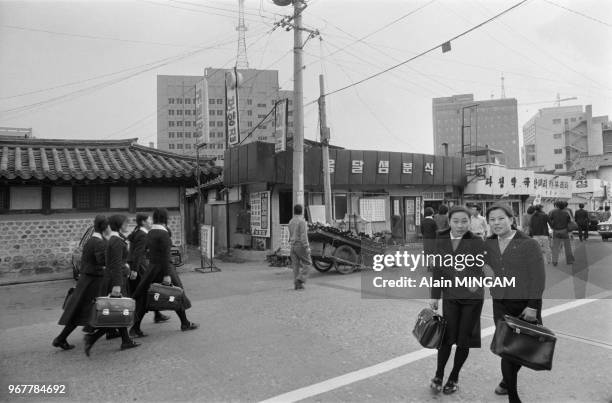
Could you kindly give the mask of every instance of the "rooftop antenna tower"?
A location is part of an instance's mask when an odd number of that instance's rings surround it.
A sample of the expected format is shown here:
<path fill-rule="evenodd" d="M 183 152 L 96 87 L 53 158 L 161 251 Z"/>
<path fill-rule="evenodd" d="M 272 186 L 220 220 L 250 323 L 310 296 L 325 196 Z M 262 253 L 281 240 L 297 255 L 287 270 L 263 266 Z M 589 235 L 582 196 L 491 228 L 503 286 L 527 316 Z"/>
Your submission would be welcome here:
<path fill-rule="evenodd" d="M 239 23 L 236 29 L 239 33 L 238 40 L 238 44 L 236 64 L 236 68 L 247 69 L 249 67 L 247 58 L 246 45 L 245 34 L 247 30 L 244 20 L 244 0 L 239 0 Z"/>
<path fill-rule="evenodd" d="M 505 86 L 504 81 L 505 79 L 502 72 L 501 79 L 501 99 L 505 99 Z"/>

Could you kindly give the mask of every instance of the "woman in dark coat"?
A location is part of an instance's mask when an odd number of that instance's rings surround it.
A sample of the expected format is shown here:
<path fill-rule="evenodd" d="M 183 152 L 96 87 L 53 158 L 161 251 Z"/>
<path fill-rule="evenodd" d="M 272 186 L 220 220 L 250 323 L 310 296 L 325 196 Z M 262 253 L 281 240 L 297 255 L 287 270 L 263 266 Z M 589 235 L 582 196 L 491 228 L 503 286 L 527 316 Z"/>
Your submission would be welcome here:
<path fill-rule="evenodd" d="M 538 242 L 520 231 L 511 229 L 513 211 L 509 206 L 502 204 L 495 204 L 488 209 L 487 216 L 493 235 L 487 239 L 487 263 L 492 269 L 496 276 L 501 277 L 515 278 L 515 287 L 491 287 L 490 291 L 493 298 L 493 311 L 495 323 L 503 319 L 505 314 L 522 318 L 527 321 L 542 323 L 541 315 L 542 303 L 542 296 L 545 285 L 545 270 L 543 258 Z M 507 394 L 510 402 L 520 402 L 517 389 L 517 378 L 520 365 L 506 359 L 501 358 L 501 367 L 503 379 L 494 392 L 501 395 Z"/>
<path fill-rule="evenodd" d="M 91 314 L 93 303 L 98 294 L 104 276 L 106 241 L 103 236 L 110 234 L 107 218 L 102 215 L 97 215 L 94 220 L 94 231 L 91 237 L 84 245 L 82 254 L 80 275 L 76 286 L 73 293 L 69 298 L 64 311 L 59 321 L 59 325 L 64 325 L 62 332 L 53 340 L 52 345 L 66 350 L 74 348 L 74 345 L 67 343 L 67 336 L 78 326 L 88 326 Z"/>
<path fill-rule="evenodd" d="M 128 223 L 127 217 L 120 215 L 114 215 L 109 218 L 109 224 L 111 231 L 106 249 L 106 268 L 102 283 L 97 296 L 105 296 L 109 294 L 115 297 L 127 296 L 127 281 L 130 271 L 128 263 L 127 265 L 128 245 L 119 232 L 126 232 Z M 85 335 L 85 352 L 88 357 L 91 349 L 97 340 L 103 335 L 112 330 L 108 328 L 100 328 L 89 334 Z M 129 338 L 127 327 L 117 329 L 122 339 L 121 350 L 137 347 L 140 344 Z"/>
<path fill-rule="evenodd" d="M 143 317 L 146 312 L 146 307 L 147 291 L 152 283 L 159 283 L 172 284 L 179 287 L 184 288 L 176 270 L 171 263 L 171 240 L 167 225 L 168 214 L 166 209 L 154 209 L 153 214 L 153 226 L 147 235 L 146 246 L 149 262 L 149 268 L 139 283 L 133 295 L 136 300 L 136 318 L 135 323 L 130 332 L 133 334 L 142 334 L 140 326 Z M 182 331 L 193 330 L 199 327 L 198 323 L 190 322 L 187 318 L 185 310 L 191 307 L 191 303 L 188 298 L 184 295 L 182 308 L 175 311 L 180 319 Z"/>
<path fill-rule="evenodd" d="M 442 258 L 435 262 L 433 280 L 443 281 L 450 280 L 452 285 L 448 287 L 439 287 L 435 285 L 431 288 L 431 306 L 433 310 L 438 310 L 438 300 L 442 297 L 443 316 L 448 323 L 442 344 L 438 350 L 437 361 L 437 368 L 435 376 L 431 381 L 431 388 L 437 392 L 442 391 L 446 394 L 457 392 L 459 373 L 469 354 L 469 348 L 481 348 L 480 322 L 484 293 L 482 287 L 470 287 L 456 284 L 456 279 L 482 278 L 484 261 L 485 244 L 481 237 L 474 235 L 469 230 L 471 217 L 471 213 L 466 207 L 456 206 L 449 211 L 449 228 L 438 233 L 435 253 Z M 456 347 L 453 368 L 446 384 L 442 387 L 445 366 L 450 356 L 453 343 Z M 453 257 L 451 263 L 449 256 Z"/>

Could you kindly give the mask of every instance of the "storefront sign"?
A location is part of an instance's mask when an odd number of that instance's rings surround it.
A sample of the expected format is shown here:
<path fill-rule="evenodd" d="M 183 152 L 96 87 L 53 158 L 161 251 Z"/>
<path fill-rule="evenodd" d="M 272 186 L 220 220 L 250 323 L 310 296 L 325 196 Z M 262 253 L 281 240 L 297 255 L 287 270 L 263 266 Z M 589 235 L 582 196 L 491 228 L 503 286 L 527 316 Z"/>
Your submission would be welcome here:
<path fill-rule="evenodd" d="M 232 79 L 228 76 L 234 73 L 228 73 L 226 76 L 226 86 L 225 90 L 226 98 L 226 118 L 228 141 L 230 147 L 240 143 L 239 132 L 238 99 L 238 87 L 236 83 L 237 79 Z"/>
<path fill-rule="evenodd" d="M 258 192 L 252 193 L 250 197 L 251 213 L 251 234 L 255 237 L 270 237 L 270 191 L 265 191 L 263 192 Z"/>
<path fill-rule="evenodd" d="M 288 112 L 288 100 L 284 98 L 284 100 L 277 102 L 275 106 L 275 151 L 276 153 L 281 152 L 286 150 L 287 124 Z"/>
<path fill-rule="evenodd" d="M 202 258 L 206 261 L 210 261 L 214 256 L 214 227 L 211 225 L 206 225 L 202 224 L 200 227 L 200 251 Z"/>

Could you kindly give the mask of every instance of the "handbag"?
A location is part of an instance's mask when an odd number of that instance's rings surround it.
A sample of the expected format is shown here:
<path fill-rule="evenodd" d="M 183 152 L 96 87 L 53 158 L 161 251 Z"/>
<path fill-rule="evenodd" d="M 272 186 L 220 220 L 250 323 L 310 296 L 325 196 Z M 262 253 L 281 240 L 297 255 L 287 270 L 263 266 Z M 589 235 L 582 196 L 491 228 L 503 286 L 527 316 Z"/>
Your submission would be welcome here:
<path fill-rule="evenodd" d="M 152 311 L 174 310 L 175 311 L 183 308 L 184 292 L 182 288 L 170 285 L 156 283 L 152 283 L 147 293 L 147 310 Z"/>
<path fill-rule="evenodd" d="M 69 301 L 75 290 L 75 287 L 70 287 L 68 290 L 63 303 L 62 308 L 64 311 L 69 303 Z"/>
<path fill-rule="evenodd" d="M 446 329 L 447 323 L 445 319 L 439 314 L 429 308 L 424 308 L 419 314 L 412 333 L 421 345 L 426 348 L 435 349 L 439 348 L 442 343 Z"/>
<path fill-rule="evenodd" d="M 491 351 L 495 354 L 516 363 L 535 370 L 551 370 L 556 340 L 555 334 L 549 329 L 539 324 L 531 323 L 509 315 L 505 315 L 503 320 L 498 321 L 493 339 L 491 343 Z"/>
<path fill-rule="evenodd" d="M 105 297 L 97 297 L 93 305 L 90 323 L 91 327 L 102 328 L 108 328 L 127 327 L 132 326 L 134 322 L 135 304 L 135 300 L 131 298 L 121 297 L 111 297 L 110 295 Z"/>

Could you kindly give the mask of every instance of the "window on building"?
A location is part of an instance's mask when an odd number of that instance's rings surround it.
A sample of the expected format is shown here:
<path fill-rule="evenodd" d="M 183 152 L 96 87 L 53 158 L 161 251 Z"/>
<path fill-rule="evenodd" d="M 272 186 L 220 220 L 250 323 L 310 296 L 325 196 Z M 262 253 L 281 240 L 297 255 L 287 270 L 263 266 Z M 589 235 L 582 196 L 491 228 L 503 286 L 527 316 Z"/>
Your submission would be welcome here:
<path fill-rule="evenodd" d="M 210 110 L 209 112 L 209 116 L 214 116 L 215 115 L 215 111 L 214 110 Z"/>
<path fill-rule="evenodd" d="M 554 133 L 553 136 L 554 139 L 561 139 L 562 137 L 562 133 Z"/>
<path fill-rule="evenodd" d="M 288 111 L 288 114 L 287 114 L 289 117 L 293 115 L 293 111 Z"/>
<path fill-rule="evenodd" d="M 217 99 L 216 102 L 218 105 L 223 105 L 223 99 Z"/>
<path fill-rule="evenodd" d="M 8 210 L 10 207 L 10 200 L 9 187 L 7 186 L 0 186 L 0 211 L 4 210 Z"/>
<path fill-rule="evenodd" d="M 247 110 L 247 116 L 252 116 L 252 110 Z"/>
<path fill-rule="evenodd" d="M 288 127 L 293 128 L 293 122 L 288 122 Z"/>
<path fill-rule="evenodd" d="M 566 123 L 567 125 L 569 121 L 566 117 L 564 120 L 565 125 Z"/>
<path fill-rule="evenodd" d="M 174 114 L 174 110 L 170 109 L 168 111 L 168 115 L 171 116 L 175 115 Z"/>
<path fill-rule="evenodd" d="M 185 110 L 185 115 L 191 115 L 191 110 Z"/>
<path fill-rule="evenodd" d="M 191 104 L 191 99 L 189 98 L 185 98 L 184 103 L 187 104 Z"/>
<path fill-rule="evenodd" d="M 190 121 L 185 121 L 185 126 L 187 127 L 191 127 L 191 123 L 193 122 Z"/>
<path fill-rule="evenodd" d="M 182 138 L 183 136 L 183 132 L 177 132 L 176 135 L 177 138 Z"/>
<path fill-rule="evenodd" d="M 175 136 L 175 132 L 169 132 L 168 135 L 169 138 L 174 138 Z"/>
<path fill-rule="evenodd" d="M 183 99 L 181 98 L 176 98 L 176 103 L 179 104 L 183 104 Z"/>
<path fill-rule="evenodd" d="M 182 127 L 183 126 L 183 122 L 181 121 L 177 121 L 176 124 L 176 126 Z"/>
<path fill-rule="evenodd" d="M 177 110 L 176 113 L 178 115 L 183 115 L 183 110 Z"/>
<path fill-rule="evenodd" d="M 260 129 L 267 129 L 267 125 L 262 125 L 261 124 Z"/>
<path fill-rule="evenodd" d="M 169 149 L 175 149 L 175 144 L 169 144 Z"/>
<path fill-rule="evenodd" d="M 257 117 L 258 119 L 262 119 L 266 117 L 266 115 L 264 114 L 258 114 Z"/>
<path fill-rule="evenodd" d="M 191 138 L 191 132 L 185 132 L 185 137 L 187 138 Z"/>
<path fill-rule="evenodd" d="M 168 104 L 174 104 L 175 102 L 174 98 L 168 98 Z"/>
<path fill-rule="evenodd" d="M 185 148 L 187 149 L 191 149 L 191 144 L 185 144 Z"/>
<path fill-rule="evenodd" d="M 109 208 L 110 202 L 110 194 L 108 186 L 75 186 L 73 189 L 73 208 L 80 210 L 100 210 Z"/>
<path fill-rule="evenodd" d="M 219 116 L 223 116 L 224 112 L 223 110 L 217 110 L 217 115 Z"/>
<path fill-rule="evenodd" d="M 213 121 L 209 121 L 209 127 L 214 127 L 215 126 L 215 122 Z"/>
<path fill-rule="evenodd" d="M 176 147 L 178 149 L 183 149 L 183 144 L 177 144 Z"/>
<path fill-rule="evenodd" d="M 247 127 L 252 127 L 253 126 L 253 122 L 251 121 L 247 121 Z"/>
<path fill-rule="evenodd" d="M 554 154 L 562 154 L 563 150 L 561 148 L 558 148 L 554 149 Z"/>
<path fill-rule="evenodd" d="M 564 167 L 564 165 L 562 164 L 555 164 L 555 169 L 563 169 Z"/>
<path fill-rule="evenodd" d="M 268 106 L 264 103 L 259 103 L 258 102 L 257 107 L 263 108 L 265 108 Z"/>
<path fill-rule="evenodd" d="M 247 105 L 252 105 L 252 99 L 247 99 Z"/>
<path fill-rule="evenodd" d="M 553 119 L 552 123 L 555 124 L 561 124 L 561 119 Z"/>
<path fill-rule="evenodd" d="M 195 103 L 196 105 L 196 98 L 194 98 L 192 100 L 194 105 Z"/>
<path fill-rule="evenodd" d="M 197 109 L 193 109 L 192 112 L 192 113 L 194 116 L 197 115 L 196 110 Z"/>
<path fill-rule="evenodd" d="M 209 99 L 209 105 L 214 105 L 215 103 L 215 99 Z"/>
<path fill-rule="evenodd" d="M 334 219 L 339 220 L 344 218 L 348 211 L 347 208 L 347 194 L 333 194 L 333 203 Z"/>
<path fill-rule="evenodd" d="M 217 127 L 222 127 L 224 126 L 223 121 L 217 121 Z"/>
<path fill-rule="evenodd" d="M 175 122 L 173 121 L 168 121 L 168 125 L 169 127 L 173 127 L 175 126 Z"/>
<path fill-rule="evenodd" d="M 195 128 L 197 126 L 196 121 L 192 121 L 192 124 Z"/>

